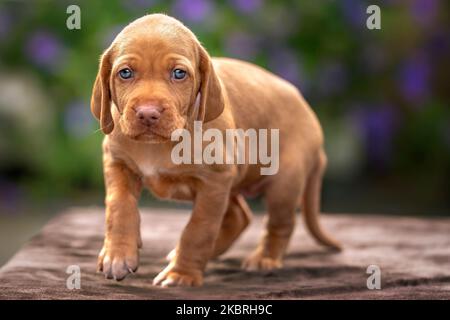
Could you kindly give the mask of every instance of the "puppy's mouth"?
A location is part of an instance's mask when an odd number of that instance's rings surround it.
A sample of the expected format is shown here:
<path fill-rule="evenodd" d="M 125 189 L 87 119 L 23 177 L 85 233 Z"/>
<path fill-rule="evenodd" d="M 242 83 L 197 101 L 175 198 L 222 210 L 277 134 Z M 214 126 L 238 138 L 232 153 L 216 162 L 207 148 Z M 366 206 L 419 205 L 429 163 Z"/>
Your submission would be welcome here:
<path fill-rule="evenodd" d="M 177 129 L 184 127 L 185 121 L 182 117 L 166 113 L 165 118 L 157 120 L 153 123 L 151 123 L 152 119 L 145 121 L 134 116 L 133 117 L 127 116 L 123 121 L 119 121 L 123 133 L 131 139 L 137 141 L 149 143 L 162 143 L 171 141 L 172 132 Z"/>
<path fill-rule="evenodd" d="M 139 134 L 132 137 L 135 140 L 145 142 L 153 143 L 157 143 L 166 142 L 171 140 L 171 134 L 167 134 L 158 132 L 155 130 L 150 129 L 146 129 L 145 131 Z"/>

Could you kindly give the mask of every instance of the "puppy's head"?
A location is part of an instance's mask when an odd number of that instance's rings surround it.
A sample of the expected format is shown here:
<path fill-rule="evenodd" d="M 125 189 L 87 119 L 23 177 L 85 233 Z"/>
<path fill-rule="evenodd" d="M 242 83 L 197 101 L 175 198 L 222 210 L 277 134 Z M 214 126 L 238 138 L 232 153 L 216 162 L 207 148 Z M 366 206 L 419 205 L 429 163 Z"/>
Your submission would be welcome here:
<path fill-rule="evenodd" d="M 102 56 L 97 77 L 94 84 L 91 101 L 91 111 L 100 122 L 101 129 L 108 135 L 115 127 L 130 138 L 147 142 L 163 142 L 169 140 L 173 130 L 187 127 L 195 120 L 210 121 L 216 118 L 223 112 L 224 104 L 220 82 L 215 73 L 209 56 L 191 31 L 174 18 L 159 14 L 151 14 L 143 17 L 135 21 L 122 30 Z"/>

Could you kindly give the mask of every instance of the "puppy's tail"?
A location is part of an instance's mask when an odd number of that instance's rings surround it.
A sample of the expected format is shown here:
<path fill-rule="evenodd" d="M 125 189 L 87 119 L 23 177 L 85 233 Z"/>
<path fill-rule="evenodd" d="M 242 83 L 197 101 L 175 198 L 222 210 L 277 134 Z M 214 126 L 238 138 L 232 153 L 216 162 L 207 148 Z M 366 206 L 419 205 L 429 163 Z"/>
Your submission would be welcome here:
<path fill-rule="evenodd" d="M 308 230 L 315 239 L 321 244 L 334 249 L 338 251 L 342 251 L 342 245 L 336 240 L 324 231 L 319 222 L 320 206 L 320 197 L 323 172 L 326 165 L 326 158 L 325 153 L 321 152 L 317 167 L 311 174 L 307 182 L 302 201 L 302 215 Z"/>

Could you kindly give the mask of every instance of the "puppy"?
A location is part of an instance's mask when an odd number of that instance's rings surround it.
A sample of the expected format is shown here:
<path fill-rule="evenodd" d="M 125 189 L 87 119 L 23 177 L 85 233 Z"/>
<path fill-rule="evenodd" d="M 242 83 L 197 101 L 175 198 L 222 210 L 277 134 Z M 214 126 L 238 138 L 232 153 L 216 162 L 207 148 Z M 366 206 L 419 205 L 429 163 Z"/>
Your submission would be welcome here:
<path fill-rule="evenodd" d="M 323 231 L 318 221 L 321 183 L 326 164 L 321 127 L 316 117 L 297 89 L 289 83 L 257 66 L 238 60 L 222 58 L 211 58 L 192 32 L 176 19 L 160 14 L 151 14 L 138 19 L 125 27 L 102 56 L 91 99 L 91 111 L 98 120 L 105 135 L 103 146 L 103 160 L 106 191 L 106 228 L 104 244 L 98 259 L 98 269 L 110 279 L 120 280 L 138 269 L 139 249 L 142 245 L 138 201 L 142 188 L 147 187 L 159 198 L 193 201 L 193 212 L 175 249 L 171 252 L 169 265 L 155 277 L 153 285 L 170 286 L 197 286 L 203 283 L 203 272 L 208 260 L 225 252 L 249 224 L 252 216 L 243 194 L 263 195 L 267 205 L 268 215 L 265 231 L 257 247 L 243 262 L 243 268 L 250 270 L 269 270 L 282 267 L 282 259 L 295 225 L 295 211 L 301 206 L 304 219 L 309 230 L 319 243 L 339 250 L 341 245 Z M 178 129 L 192 130 L 194 121 L 202 121 L 202 130 L 213 128 L 223 133 L 227 129 L 279 129 L 279 171 L 273 175 L 261 175 L 261 163 L 249 163 L 248 159 L 242 164 L 176 164 L 170 159 L 175 142 L 171 140 L 171 133 Z"/>

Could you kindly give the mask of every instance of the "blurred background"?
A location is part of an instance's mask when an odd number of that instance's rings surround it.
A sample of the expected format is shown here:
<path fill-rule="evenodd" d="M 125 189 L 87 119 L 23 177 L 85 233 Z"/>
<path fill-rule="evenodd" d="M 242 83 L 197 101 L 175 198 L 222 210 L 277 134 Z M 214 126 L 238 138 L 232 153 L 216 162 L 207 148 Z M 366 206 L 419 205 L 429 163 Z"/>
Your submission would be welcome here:
<path fill-rule="evenodd" d="M 103 136 L 90 112 L 89 100 L 100 54 L 127 23 L 147 13 L 163 12 L 177 17 L 196 33 L 211 55 L 233 57 L 252 61 L 291 81 L 300 89 L 319 117 L 325 131 L 329 166 L 325 179 L 323 195 L 323 212 L 338 212 L 418 215 L 423 216 L 450 215 L 450 78 L 450 63 L 449 2 L 436 0 L 396 0 L 374 1 L 350 0 L 281 1 L 261 0 L 176 0 L 172 1 L 152 0 L 67 1 L 61 0 L 10 1 L 0 0 L 0 265 L 6 261 L 26 239 L 38 231 L 49 218 L 68 206 L 103 205 L 103 182 L 100 145 Z M 381 9 L 381 30 L 367 30 L 366 25 L 368 4 L 378 4 Z M 68 30 L 66 8 L 75 3 L 81 8 L 81 30 Z M 170 205 L 156 201 L 146 193 L 141 204 L 149 206 Z M 260 210 L 258 201 L 251 204 Z"/>

